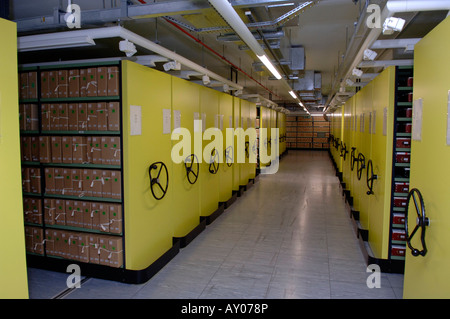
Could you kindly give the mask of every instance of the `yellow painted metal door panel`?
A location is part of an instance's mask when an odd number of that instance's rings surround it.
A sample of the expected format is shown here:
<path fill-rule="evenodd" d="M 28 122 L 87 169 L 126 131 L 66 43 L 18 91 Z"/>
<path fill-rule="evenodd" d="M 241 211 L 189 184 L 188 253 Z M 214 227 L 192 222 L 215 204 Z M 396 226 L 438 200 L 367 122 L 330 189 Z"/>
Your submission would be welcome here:
<path fill-rule="evenodd" d="M 233 96 L 226 94 L 220 94 L 219 105 L 219 115 L 218 119 L 219 125 L 219 129 L 221 127 L 224 140 L 223 163 L 220 164 L 219 175 L 219 187 L 220 191 L 219 198 L 220 202 L 227 202 L 232 196 L 232 191 L 234 156 L 233 157 L 234 148 L 233 141 L 226 137 L 227 128 L 233 128 Z"/>
<path fill-rule="evenodd" d="M 372 82 L 367 85 L 359 92 L 362 96 L 362 103 L 361 105 L 362 109 L 360 115 L 361 132 L 360 135 L 361 143 L 360 141 L 359 153 L 365 156 L 361 160 L 360 167 L 365 167 L 361 171 L 360 175 L 361 177 L 357 184 L 359 189 L 359 196 L 360 204 L 359 206 L 361 227 L 368 230 L 370 228 L 369 223 L 369 198 L 366 193 L 367 191 L 366 180 L 367 164 L 371 157 L 371 144 L 370 123 L 370 117 L 372 110 Z"/>
<path fill-rule="evenodd" d="M 252 136 L 251 139 L 249 146 L 250 161 L 249 166 L 249 179 L 254 179 L 256 175 L 256 163 L 257 151 L 258 151 L 256 142 L 257 144 L 256 136 Z M 255 127 L 256 129 L 256 123 L 257 111 L 256 104 L 254 103 L 249 103 L 249 120 L 250 126 L 255 133 L 256 135 Z"/>
<path fill-rule="evenodd" d="M 371 155 L 370 159 L 373 164 L 373 173 L 378 177 L 373 182 L 372 194 L 366 196 L 369 201 L 368 209 L 369 225 L 369 243 L 375 258 L 387 259 L 389 251 L 390 207 L 392 182 L 393 123 L 395 96 L 395 67 L 390 67 L 381 73 L 372 83 L 373 92 L 372 97 L 373 105 L 371 113 L 371 124 L 369 124 L 369 130 L 372 137 L 371 151 Z M 386 111 L 386 135 L 383 129 L 385 119 L 384 119 Z M 364 179 L 367 183 L 367 174 L 364 174 Z M 369 179 L 371 176 L 371 170 L 369 170 Z M 369 191 L 368 186 L 364 190 Z"/>
<path fill-rule="evenodd" d="M 220 150 L 223 150 L 223 145 L 215 144 L 216 139 L 213 137 L 209 141 L 209 137 L 205 135 L 206 132 L 218 132 L 217 127 L 214 131 L 216 118 L 219 113 L 219 92 L 210 88 L 200 87 L 200 111 L 204 124 L 205 131 L 203 136 L 203 159 L 200 165 L 200 174 L 199 178 L 200 184 L 200 216 L 204 217 L 209 216 L 217 210 L 219 205 L 219 177 L 217 168 L 220 168 L 219 163 L 223 155 Z"/>
<path fill-rule="evenodd" d="M 123 167 L 125 234 L 126 269 L 139 270 L 146 268 L 172 247 L 173 229 L 173 191 L 169 188 L 163 198 L 157 201 L 152 194 L 152 187 L 158 198 L 161 194 L 158 184 L 165 188 L 167 182 L 165 170 L 162 165 L 157 165 L 153 173 L 152 164 L 162 162 L 166 167 L 170 185 L 173 179 L 171 152 L 172 145 L 170 128 L 165 127 L 164 115 L 171 112 L 171 76 L 129 61 L 122 61 L 123 110 L 123 140 L 124 160 Z M 149 169 L 154 179 L 159 174 L 158 183 L 150 184 Z"/>
<path fill-rule="evenodd" d="M 194 122 L 195 114 L 199 114 L 200 108 L 200 95 L 199 86 L 183 79 L 172 77 L 172 120 L 174 129 L 178 126 L 187 129 L 190 133 L 190 143 L 191 149 L 187 151 L 183 155 L 183 162 L 177 163 L 173 163 L 173 183 L 171 183 L 171 188 L 173 192 L 174 237 L 184 237 L 200 223 L 200 183 L 198 182 L 199 174 L 199 154 L 195 154 L 194 149 Z M 181 141 L 175 140 L 173 142 L 174 146 Z M 189 173 L 184 163 L 191 169 Z"/>
<path fill-rule="evenodd" d="M 270 144 L 269 142 L 271 138 L 271 129 L 270 131 L 271 126 L 270 111 L 267 107 L 261 106 L 260 109 L 260 136 L 259 140 L 260 146 L 260 167 L 262 168 L 268 166 L 270 163 Z"/>
<path fill-rule="evenodd" d="M 237 145 L 238 137 L 236 136 L 235 135 L 233 143 L 234 147 L 234 162 L 232 167 L 233 171 L 233 179 L 232 183 L 233 187 L 233 191 L 239 191 L 240 179 L 240 165 L 241 165 L 237 160 Z M 237 98 L 238 97 L 233 97 L 233 127 L 235 130 L 240 127 L 240 111 L 241 99 Z"/>
<path fill-rule="evenodd" d="M 343 132 L 343 136 L 344 150 L 341 151 L 343 162 L 343 167 L 342 171 L 343 175 L 342 177 L 348 191 L 351 189 L 351 148 L 353 144 L 353 132 L 351 129 L 352 110 L 354 99 L 352 96 L 346 103 L 343 107 L 344 109 Z"/>
<path fill-rule="evenodd" d="M 413 257 L 408 247 L 406 253 L 404 287 L 404 298 L 450 298 L 450 196 L 449 192 L 450 170 L 449 165 L 450 161 L 449 130 L 448 124 L 449 109 L 448 105 L 450 85 L 450 61 L 447 56 L 450 49 L 449 35 L 450 31 L 450 18 L 447 18 L 419 42 L 415 47 L 414 76 L 414 100 L 423 99 L 423 111 L 421 117 L 418 113 L 419 107 L 414 104 L 413 127 L 413 135 L 422 124 L 420 140 L 412 140 L 411 157 L 410 189 L 417 188 L 423 196 L 426 215 L 430 221 L 430 225 L 426 227 L 425 241 L 428 252 L 423 256 Z M 410 234 L 416 225 L 416 210 L 413 205 L 409 205 L 409 228 Z M 419 230 L 411 241 L 412 247 L 422 250 Z"/>
<path fill-rule="evenodd" d="M 249 180 L 249 155 L 250 149 L 249 140 L 248 136 L 245 136 L 245 150 L 243 159 L 245 162 L 240 165 L 240 185 L 243 186 L 247 185 Z M 249 102 L 245 100 L 241 100 L 240 115 L 240 119 L 241 127 L 245 132 L 248 128 L 249 110 Z"/>
<path fill-rule="evenodd" d="M 356 124 L 355 131 L 355 146 L 356 148 L 355 153 L 355 157 L 358 158 L 358 154 L 363 151 L 362 142 L 361 122 L 363 118 L 362 113 L 363 115 L 363 103 L 364 97 L 362 93 L 361 95 L 362 90 L 355 95 L 355 120 Z M 361 181 L 357 179 L 358 174 L 357 173 L 358 163 L 359 162 L 355 161 L 353 173 L 353 207 L 355 211 L 361 211 L 361 193 L 364 189 L 364 185 L 361 185 Z"/>
<path fill-rule="evenodd" d="M 0 229 L 0 250 L 2 254 L 0 265 L 0 299 L 28 298 L 28 287 L 27 276 L 24 226 L 20 161 L 19 124 L 18 117 L 19 111 L 18 100 L 17 49 L 16 24 L 6 20 L 0 19 L 0 37 L 4 46 L 0 52 L 0 159 L 1 163 L 0 168 L 2 179 L 0 186 L 0 199 L 2 206 Z"/>

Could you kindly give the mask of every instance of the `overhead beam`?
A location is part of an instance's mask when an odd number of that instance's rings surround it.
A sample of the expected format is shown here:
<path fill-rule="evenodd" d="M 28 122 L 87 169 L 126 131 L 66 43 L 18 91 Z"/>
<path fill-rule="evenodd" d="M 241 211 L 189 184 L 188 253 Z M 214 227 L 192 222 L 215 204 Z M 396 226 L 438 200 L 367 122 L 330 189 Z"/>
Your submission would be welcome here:
<path fill-rule="evenodd" d="M 394 39 L 382 40 L 378 40 L 373 43 L 371 47 L 372 50 L 377 49 L 392 49 L 403 48 L 406 50 L 414 50 L 414 46 L 422 39 L 420 38 L 411 38 L 409 39 Z"/>
<path fill-rule="evenodd" d="M 374 68 L 378 67 L 399 66 L 410 66 L 414 65 L 414 60 L 412 59 L 403 59 L 401 60 L 387 60 L 367 61 L 363 61 L 357 66 L 360 68 Z"/>

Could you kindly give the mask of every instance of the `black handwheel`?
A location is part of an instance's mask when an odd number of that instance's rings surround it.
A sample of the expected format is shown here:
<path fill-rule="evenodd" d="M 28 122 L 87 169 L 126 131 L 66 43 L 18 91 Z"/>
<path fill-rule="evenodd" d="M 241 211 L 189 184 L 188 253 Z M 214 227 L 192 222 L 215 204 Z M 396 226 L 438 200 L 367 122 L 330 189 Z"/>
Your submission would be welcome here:
<path fill-rule="evenodd" d="M 339 150 L 340 140 L 339 138 L 336 138 L 334 142 L 334 146 L 336 150 Z"/>
<path fill-rule="evenodd" d="M 351 156 L 351 171 L 355 170 L 354 169 L 355 164 L 356 160 L 355 151 L 356 153 L 356 148 L 354 147 L 352 147 Z"/>
<path fill-rule="evenodd" d="M 368 192 L 367 190 L 367 195 L 372 195 L 374 194 L 373 189 L 373 183 L 375 179 L 376 181 L 378 176 L 373 173 L 373 165 L 372 160 L 369 160 L 367 164 L 366 179 L 367 186 L 369 190 Z M 370 173 L 370 178 L 369 176 Z"/>
<path fill-rule="evenodd" d="M 405 216 L 405 222 L 406 240 L 407 244 L 411 251 L 412 255 L 416 257 L 421 255 L 422 256 L 426 256 L 427 250 L 425 240 L 425 234 L 426 226 L 429 226 L 429 220 L 425 214 L 425 207 L 422 195 L 418 189 L 414 188 L 408 193 L 407 202 L 407 210 Z M 417 216 L 416 221 L 416 225 L 410 236 L 409 234 L 408 225 L 409 205 L 411 199 L 413 200 Z M 422 250 L 415 248 L 411 245 L 411 240 L 419 229 L 420 228 L 421 232 L 421 236 L 420 238 L 422 246 Z"/>
<path fill-rule="evenodd" d="M 150 188 L 153 196 L 156 200 L 160 200 L 164 197 L 167 192 L 168 188 L 169 180 L 168 170 L 166 166 L 163 162 L 156 162 L 151 164 L 149 168 Z M 161 181 L 161 174 L 164 169 L 165 175 L 165 186 L 161 185 L 162 181 L 164 184 L 164 180 Z"/>
<path fill-rule="evenodd" d="M 219 168 L 219 155 L 218 151 L 214 148 L 211 152 L 211 156 L 210 160 L 209 171 L 210 173 L 215 174 L 218 172 Z M 217 158 L 217 162 L 216 160 Z"/>
<path fill-rule="evenodd" d="M 233 152 L 233 148 L 231 145 L 224 150 L 224 156 L 226 163 L 227 166 L 230 167 L 231 167 L 233 163 L 233 159 L 234 155 Z"/>
<path fill-rule="evenodd" d="M 344 161 L 346 160 L 346 155 L 348 152 L 347 147 L 346 149 L 346 144 L 341 142 L 340 157 L 343 157 Z"/>
<path fill-rule="evenodd" d="M 357 176 L 358 180 L 361 180 L 362 175 L 362 171 L 366 168 L 365 157 L 362 153 L 360 153 L 358 154 L 357 163 Z"/>
<path fill-rule="evenodd" d="M 186 158 L 184 162 L 186 171 L 187 178 L 190 184 L 195 184 L 198 178 L 199 172 L 199 162 L 197 156 L 194 154 L 192 154 L 187 157 Z"/>

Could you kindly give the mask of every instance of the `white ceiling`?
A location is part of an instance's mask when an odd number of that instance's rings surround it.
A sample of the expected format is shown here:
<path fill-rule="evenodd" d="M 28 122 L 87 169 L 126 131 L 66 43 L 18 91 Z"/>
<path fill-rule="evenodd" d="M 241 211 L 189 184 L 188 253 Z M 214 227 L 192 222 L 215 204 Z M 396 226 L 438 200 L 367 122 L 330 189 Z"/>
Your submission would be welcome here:
<path fill-rule="evenodd" d="M 284 35 L 281 39 L 281 49 L 273 51 L 278 57 L 289 61 L 289 47 L 301 45 L 305 48 L 306 64 L 304 69 L 322 73 L 322 94 L 324 98 L 331 93 L 333 81 L 354 31 L 365 1 L 345 0 L 319 0 L 284 25 L 277 31 L 283 31 Z M 165 20 L 161 11 L 183 3 L 187 5 L 190 11 L 178 12 L 170 16 L 178 22 L 183 22 L 195 29 L 208 27 L 225 26 L 226 24 L 209 5 L 207 0 L 161 0 L 157 1 L 160 5 L 153 14 L 159 17 L 147 17 L 119 22 L 113 21 L 82 24 L 82 28 L 122 24 L 126 28 L 187 58 L 226 78 L 231 79 L 230 65 L 190 38 Z M 268 72 L 259 72 L 252 66 L 252 62 L 259 62 L 250 51 L 240 50 L 238 46 L 245 43 L 218 41 L 217 37 L 224 34 L 233 33 L 232 29 L 213 32 L 197 32 L 182 28 L 199 39 L 265 86 L 267 90 L 242 73 L 238 72 L 238 83 L 245 87 L 244 94 L 258 94 L 266 98 L 270 98 L 269 90 L 275 94 L 272 99 L 281 105 L 293 102 L 285 88 L 280 85 L 280 81 L 270 80 Z M 96 49 L 72 49 L 35 52 L 19 54 L 19 62 L 25 63 L 58 60 L 70 60 L 76 58 L 94 58 L 106 56 L 124 56 L 118 49 L 118 40 L 97 41 Z M 11 20 L 18 20 L 18 30 L 22 31 L 23 21 L 35 17 L 53 17 L 56 9 L 65 10 L 68 0 L 43 0 L 39 1 L 19 0 L 10 0 Z M 257 5 L 262 0 L 235 0 L 234 4 L 244 1 L 250 5 L 235 7 L 245 23 L 250 22 L 243 13 L 250 9 L 255 22 L 272 21 L 286 13 L 305 1 L 293 0 L 294 5 L 272 8 Z M 121 7 L 121 0 L 74 0 L 71 2 L 80 5 L 82 12 L 93 10 L 107 12 Z M 41 23 L 35 23 L 33 27 L 18 35 L 70 30 L 66 27 L 58 28 L 49 27 L 43 28 Z M 152 53 L 141 49 L 137 54 L 150 54 Z M 296 74 L 287 67 L 283 67 L 287 73 Z M 146 1 L 136 0 L 131 4 Z M 440 17 L 431 23 L 440 22 Z M 196 5 L 201 5 L 201 9 L 195 9 Z M 381 3 L 386 2 L 381 0 L 374 2 Z M 298 76 L 303 77 L 303 71 Z M 270 52 L 266 51 L 270 57 Z"/>

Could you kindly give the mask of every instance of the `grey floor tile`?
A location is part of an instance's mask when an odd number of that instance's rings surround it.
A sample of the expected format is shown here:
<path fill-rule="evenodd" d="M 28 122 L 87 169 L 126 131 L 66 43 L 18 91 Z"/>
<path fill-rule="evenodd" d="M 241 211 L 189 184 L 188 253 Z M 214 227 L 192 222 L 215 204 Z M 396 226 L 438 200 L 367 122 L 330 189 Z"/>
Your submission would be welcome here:
<path fill-rule="evenodd" d="M 363 299 L 402 298 L 403 274 L 381 274 L 381 288 L 368 289 L 367 280 L 369 274 L 354 231 L 339 183 L 326 152 L 291 151 L 282 161 L 277 175 L 259 175 L 259 181 L 180 252 L 150 280 L 140 285 L 131 285 L 91 278 L 79 288 L 67 295 L 68 299 L 95 299 L 116 298 L 153 299 L 249 299 L 331 299 Z M 67 275 L 29 269 L 30 296 L 36 298 L 50 298 L 66 288 L 65 283 Z"/>
<path fill-rule="evenodd" d="M 397 298 L 394 291 L 390 286 L 386 287 L 382 285 L 381 288 L 369 288 L 366 283 L 359 283 L 339 281 L 330 280 L 331 294 L 331 298 L 334 299 L 395 299 Z"/>

